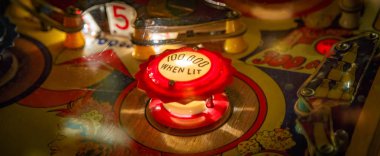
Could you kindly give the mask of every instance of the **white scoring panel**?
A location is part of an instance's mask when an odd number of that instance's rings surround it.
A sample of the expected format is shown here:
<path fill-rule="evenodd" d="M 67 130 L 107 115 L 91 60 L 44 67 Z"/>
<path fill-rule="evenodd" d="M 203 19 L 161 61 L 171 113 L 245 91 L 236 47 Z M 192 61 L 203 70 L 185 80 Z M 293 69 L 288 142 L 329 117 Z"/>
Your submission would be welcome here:
<path fill-rule="evenodd" d="M 111 3 L 106 3 L 106 9 L 108 20 L 109 27 L 110 31 L 111 34 L 116 35 L 130 37 L 134 30 L 133 25 L 134 22 L 136 18 L 137 14 L 134 8 L 124 3 L 113 2 Z"/>
<path fill-rule="evenodd" d="M 82 17 L 84 21 L 85 24 L 84 25 L 83 31 L 84 33 L 89 34 L 93 36 L 96 36 L 101 30 L 100 28 L 91 14 L 87 13 L 84 13 Z"/>

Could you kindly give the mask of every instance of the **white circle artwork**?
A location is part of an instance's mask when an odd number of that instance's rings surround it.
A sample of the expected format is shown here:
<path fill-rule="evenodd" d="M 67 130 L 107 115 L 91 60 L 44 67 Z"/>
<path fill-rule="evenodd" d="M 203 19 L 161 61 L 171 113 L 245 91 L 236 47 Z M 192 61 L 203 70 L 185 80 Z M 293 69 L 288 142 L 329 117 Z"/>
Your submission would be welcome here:
<path fill-rule="evenodd" d="M 194 52 L 186 51 L 184 52 L 180 52 L 171 54 L 165 57 L 161 60 L 160 61 L 158 67 L 159 72 L 166 78 L 170 80 L 179 81 L 189 81 L 194 80 L 203 76 L 209 72 L 211 67 L 211 63 L 210 59 L 206 56 L 202 54 Z"/>

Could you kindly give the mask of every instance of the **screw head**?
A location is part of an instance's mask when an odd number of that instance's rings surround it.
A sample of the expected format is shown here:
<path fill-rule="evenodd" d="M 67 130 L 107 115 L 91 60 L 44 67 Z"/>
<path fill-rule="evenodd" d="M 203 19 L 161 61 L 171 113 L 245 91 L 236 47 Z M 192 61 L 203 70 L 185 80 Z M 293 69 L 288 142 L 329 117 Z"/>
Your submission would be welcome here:
<path fill-rule="evenodd" d="M 142 27 L 144 25 L 144 21 L 141 19 L 136 19 L 135 21 L 135 25 L 138 27 Z"/>
<path fill-rule="evenodd" d="M 368 38 L 372 40 L 378 39 L 379 37 L 380 36 L 376 33 L 372 32 L 368 34 Z"/>
<path fill-rule="evenodd" d="M 316 93 L 315 92 L 313 89 L 309 88 L 302 88 L 300 91 L 300 93 L 301 95 L 307 97 L 312 96 Z"/>
<path fill-rule="evenodd" d="M 344 52 L 348 51 L 351 47 L 351 44 L 344 42 L 342 43 L 340 43 L 335 46 L 335 50 L 338 52 Z"/>
<path fill-rule="evenodd" d="M 235 18 L 240 14 L 238 12 L 234 11 L 228 11 L 226 14 L 227 17 L 230 18 Z"/>
<path fill-rule="evenodd" d="M 172 87 L 175 85 L 175 81 L 173 80 L 169 80 L 168 84 L 171 88 Z"/>

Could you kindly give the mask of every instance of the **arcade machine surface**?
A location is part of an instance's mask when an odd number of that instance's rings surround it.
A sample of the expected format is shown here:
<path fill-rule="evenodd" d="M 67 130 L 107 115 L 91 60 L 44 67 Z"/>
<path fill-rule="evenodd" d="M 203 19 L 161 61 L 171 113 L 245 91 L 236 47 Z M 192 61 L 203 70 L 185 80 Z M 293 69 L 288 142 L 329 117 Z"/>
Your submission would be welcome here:
<path fill-rule="evenodd" d="M 379 155 L 380 137 L 378 102 L 376 98 L 380 93 L 379 51 L 380 15 L 380 1 L 374 0 L 118 0 L 70 0 L 66 1 L 52 0 L 2 0 L 1 4 L 0 31 L 0 147 L 1 155 L 13 156 L 76 155 L 152 155 L 218 155 L 222 156 L 333 155 Z"/>

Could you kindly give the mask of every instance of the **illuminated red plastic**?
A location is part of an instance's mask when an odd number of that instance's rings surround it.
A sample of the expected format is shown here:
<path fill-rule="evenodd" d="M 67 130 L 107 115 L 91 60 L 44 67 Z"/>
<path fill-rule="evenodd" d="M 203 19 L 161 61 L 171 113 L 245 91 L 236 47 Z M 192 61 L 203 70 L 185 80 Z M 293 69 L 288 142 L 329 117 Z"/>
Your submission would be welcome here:
<path fill-rule="evenodd" d="M 320 54 L 325 55 L 330 53 L 331 49 L 334 45 L 336 43 L 340 40 L 339 39 L 333 38 L 328 38 L 320 40 L 316 43 L 315 47 L 316 51 Z"/>
<path fill-rule="evenodd" d="M 150 111 L 152 116 L 155 120 L 157 122 L 168 127 L 179 129 L 194 129 L 199 128 L 210 125 L 216 122 L 221 119 L 228 109 L 229 103 L 227 96 L 222 93 L 213 95 L 213 101 L 214 107 L 208 108 L 204 111 L 198 114 L 186 116 L 173 114 L 164 108 L 162 101 L 156 98 L 151 99 L 149 106 Z"/>
<path fill-rule="evenodd" d="M 235 70 L 231 65 L 231 61 L 221 56 L 219 53 L 210 51 L 205 49 L 195 49 L 188 47 L 178 49 L 174 50 L 168 50 L 158 56 L 149 58 L 149 61 L 140 65 L 140 70 L 135 76 L 138 81 L 138 88 L 144 90 L 149 97 L 155 99 L 159 99 L 165 103 L 172 102 L 187 103 L 194 100 L 205 100 L 213 95 L 213 94 L 225 92 L 224 91 L 227 85 L 231 83 L 233 78 L 232 76 Z M 208 57 L 211 62 L 211 67 L 209 71 L 203 76 L 193 80 L 189 81 L 178 81 L 173 84 L 175 85 L 170 85 L 170 80 L 166 78 L 159 72 L 158 67 L 159 62 L 165 57 L 171 54 L 184 51 L 197 52 L 202 54 Z"/>

